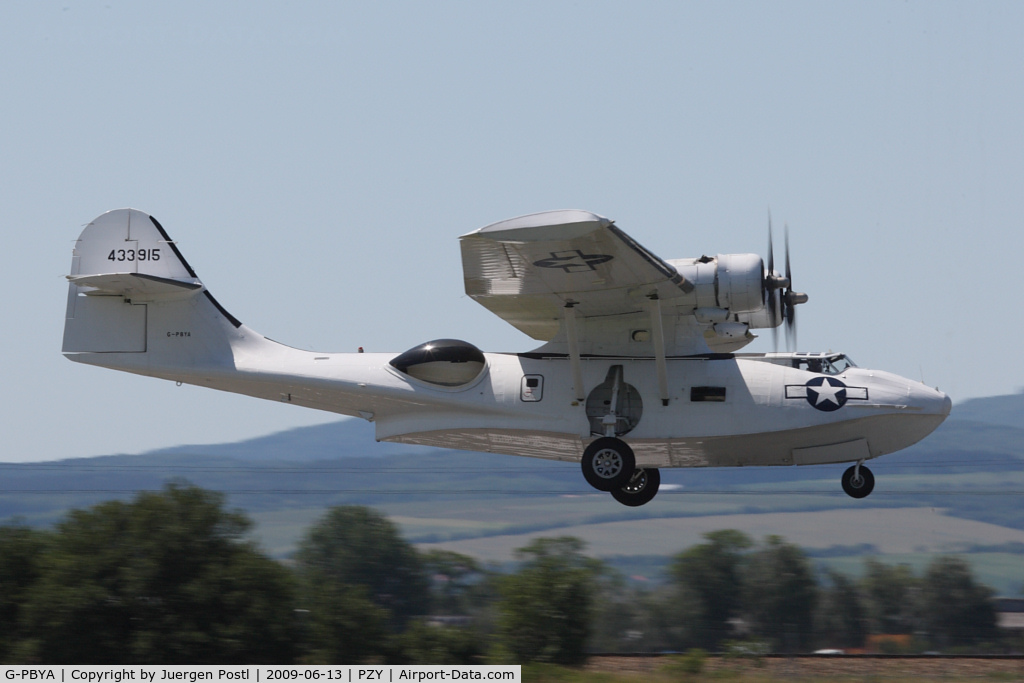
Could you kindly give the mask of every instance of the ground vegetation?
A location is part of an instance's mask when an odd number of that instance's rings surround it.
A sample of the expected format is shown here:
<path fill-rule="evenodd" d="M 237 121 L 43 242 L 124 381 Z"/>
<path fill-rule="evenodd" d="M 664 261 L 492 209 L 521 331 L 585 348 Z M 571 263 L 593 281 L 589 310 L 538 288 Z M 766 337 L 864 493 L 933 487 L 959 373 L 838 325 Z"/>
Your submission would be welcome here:
<path fill-rule="evenodd" d="M 329 508 L 310 525 L 293 558 L 275 560 L 250 538 L 251 520 L 240 511 L 228 509 L 223 495 L 179 481 L 127 501 L 107 501 L 69 512 L 51 529 L 39 530 L 16 524 L 0 527 L 0 662 L 9 663 L 463 663 L 508 662 L 582 666 L 594 652 L 691 652 L 677 667 L 697 676 L 707 651 L 741 658 L 826 649 L 1005 653 L 1020 644 L 997 629 L 993 591 L 978 581 L 963 558 L 942 555 L 920 570 L 868 559 L 859 579 L 836 571 L 817 570 L 803 551 L 779 536 L 756 540 L 734 529 L 709 532 L 700 543 L 677 551 L 660 582 L 636 581 L 587 554 L 586 543 L 572 536 L 537 538 L 518 550 L 515 564 L 498 568 L 452 551 L 418 551 L 387 516 L 372 508 L 351 505 Z"/>

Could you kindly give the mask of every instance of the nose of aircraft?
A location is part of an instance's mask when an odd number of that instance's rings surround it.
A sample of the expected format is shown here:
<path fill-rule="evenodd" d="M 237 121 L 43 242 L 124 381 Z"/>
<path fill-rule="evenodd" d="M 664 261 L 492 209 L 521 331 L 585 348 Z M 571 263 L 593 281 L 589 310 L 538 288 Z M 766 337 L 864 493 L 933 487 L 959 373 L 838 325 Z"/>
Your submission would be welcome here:
<path fill-rule="evenodd" d="M 948 395 L 941 391 L 920 384 L 911 392 L 917 400 L 913 402 L 918 404 L 924 413 L 941 417 L 940 422 L 946 418 L 950 413 L 952 408 L 952 403 L 951 399 Z"/>
<path fill-rule="evenodd" d="M 941 425 L 950 413 L 952 408 L 952 402 L 949 396 L 943 392 L 918 383 L 911 383 L 908 387 L 908 397 L 907 403 L 911 410 L 904 414 L 905 418 L 901 422 L 901 438 L 906 439 L 902 445 L 895 449 L 904 448 L 923 439 Z"/>

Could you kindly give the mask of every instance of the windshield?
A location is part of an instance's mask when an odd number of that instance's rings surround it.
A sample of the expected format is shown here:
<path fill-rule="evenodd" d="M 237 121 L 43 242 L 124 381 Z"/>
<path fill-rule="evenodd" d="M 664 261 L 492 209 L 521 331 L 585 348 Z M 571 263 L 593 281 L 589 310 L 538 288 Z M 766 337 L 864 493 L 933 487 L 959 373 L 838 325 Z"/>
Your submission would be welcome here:
<path fill-rule="evenodd" d="M 849 367 L 857 367 L 849 358 L 842 354 L 837 354 L 821 359 L 820 364 L 820 369 L 813 371 L 829 375 L 837 375 L 845 372 Z"/>
<path fill-rule="evenodd" d="M 793 366 L 799 369 L 819 374 L 836 375 L 843 373 L 849 368 L 857 366 L 845 354 L 834 354 L 829 356 L 804 358 L 795 358 L 793 361 Z"/>

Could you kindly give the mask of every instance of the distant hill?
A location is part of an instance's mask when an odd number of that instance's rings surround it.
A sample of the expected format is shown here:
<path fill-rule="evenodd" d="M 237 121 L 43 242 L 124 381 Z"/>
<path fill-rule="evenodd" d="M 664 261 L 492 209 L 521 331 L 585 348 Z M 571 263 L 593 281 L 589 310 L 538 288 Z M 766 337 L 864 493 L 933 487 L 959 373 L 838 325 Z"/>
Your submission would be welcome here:
<path fill-rule="evenodd" d="M 237 442 L 216 444 L 183 445 L 146 452 L 143 456 L 182 455 L 237 459 L 248 462 L 308 462 L 347 458 L 401 456 L 429 454 L 435 456 L 456 451 L 429 447 L 376 441 L 373 425 L 362 420 L 349 418 L 326 424 L 296 428 Z M 971 399 L 955 406 L 950 418 L 928 439 L 910 448 L 875 462 L 873 467 L 898 460 L 902 466 L 922 460 L 921 456 L 940 450 L 981 451 L 1011 453 L 1013 458 L 1024 458 L 1024 393 Z M 765 468 L 743 471 L 742 480 L 746 482 L 769 481 L 787 481 L 804 478 L 794 474 L 792 468 Z M 508 457 L 474 452 L 484 461 L 503 461 Z M 730 479 L 734 480 L 741 471 L 728 469 Z M 1019 444 L 1023 447 L 1018 453 L 1015 446 Z"/>
<path fill-rule="evenodd" d="M 1014 394 L 970 399 L 955 405 L 949 419 L 979 422 L 983 423 L 1015 427 L 1024 427 L 1024 391 Z"/>
<path fill-rule="evenodd" d="M 683 529 L 697 528 L 685 518 L 711 517 L 721 524 L 752 524 L 750 516 L 790 520 L 784 515 L 839 510 L 892 509 L 894 524 L 858 532 L 856 543 L 841 528 L 835 532 L 836 548 L 813 548 L 818 555 L 850 563 L 877 547 L 909 517 L 902 510 L 928 509 L 940 527 L 948 516 L 985 523 L 987 537 L 969 542 L 994 547 L 1007 542 L 998 529 L 1024 529 L 1024 394 L 972 400 L 954 408 L 951 418 L 922 443 L 870 463 L 878 484 L 873 495 L 856 502 L 840 491 L 839 478 L 845 464 L 803 467 L 671 469 L 662 470 L 663 490 L 654 502 L 641 508 L 625 508 L 584 483 L 578 464 L 375 442 L 373 425 L 354 419 L 301 428 L 234 443 L 179 446 L 135 455 L 118 455 L 38 463 L 0 464 L 0 524 L 17 517 L 29 525 L 52 525 L 69 510 L 158 488 L 175 479 L 226 493 L 229 505 L 243 509 L 255 520 L 257 537 L 275 556 L 288 556 L 305 529 L 331 505 L 362 504 L 380 508 L 401 526 L 406 537 L 417 543 L 452 543 L 478 539 L 522 539 L 534 534 L 554 535 L 584 528 L 598 537 L 621 538 L 621 547 L 607 551 L 632 573 L 649 573 L 678 548 L 678 532 L 665 532 L 667 522 L 677 519 Z M 1004 585 L 1011 585 L 1021 557 L 1011 548 L 991 561 L 1005 569 Z M 816 515 L 808 514 L 810 527 L 785 526 L 775 530 L 797 543 L 809 539 Z M 651 534 L 650 550 L 637 550 L 631 544 Z"/>
<path fill-rule="evenodd" d="M 46 509 L 54 512 L 121 492 L 157 488 L 170 479 L 185 479 L 199 485 L 247 497 L 234 501 L 247 509 L 262 510 L 281 505 L 281 499 L 323 491 L 316 499 L 380 505 L 399 495 L 436 500 L 463 499 L 470 491 L 543 495 L 586 494 L 592 490 L 582 480 L 577 464 L 375 441 L 373 426 L 361 420 L 346 419 L 331 423 L 294 429 L 233 443 L 176 446 L 135 455 L 100 456 L 43 463 L 0 464 L 0 520 Z M 922 443 L 871 462 L 871 467 L 881 482 L 889 477 L 962 475 L 973 472 L 1013 474 L 1024 470 L 1024 428 L 1013 425 L 1011 399 L 1021 399 L 1020 415 L 1024 418 L 1024 395 L 970 400 Z M 835 489 L 844 464 L 800 467 L 663 469 L 663 483 L 689 491 L 721 490 L 815 482 Z M 50 503 L 41 504 L 45 491 L 55 492 Z"/>
<path fill-rule="evenodd" d="M 374 435 L 374 425 L 359 419 L 343 419 L 332 423 L 291 429 L 264 436 L 231 443 L 177 446 L 148 452 L 147 455 L 163 455 L 197 454 L 251 461 L 301 462 L 337 458 L 383 456 L 396 453 L 401 454 L 419 453 L 437 450 L 428 447 L 376 442 Z"/>

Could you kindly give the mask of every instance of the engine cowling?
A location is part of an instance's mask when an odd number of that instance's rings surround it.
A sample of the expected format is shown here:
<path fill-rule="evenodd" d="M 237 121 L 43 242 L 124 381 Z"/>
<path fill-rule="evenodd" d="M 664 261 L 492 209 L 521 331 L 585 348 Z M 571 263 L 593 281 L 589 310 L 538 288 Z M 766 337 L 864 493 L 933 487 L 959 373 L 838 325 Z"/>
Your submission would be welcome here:
<path fill-rule="evenodd" d="M 764 307 L 763 290 L 764 266 L 761 257 L 755 254 L 721 254 L 715 257 L 672 262 L 683 276 L 694 285 L 697 299 L 695 308 L 714 308 L 727 310 L 731 314 L 758 312 Z"/>

